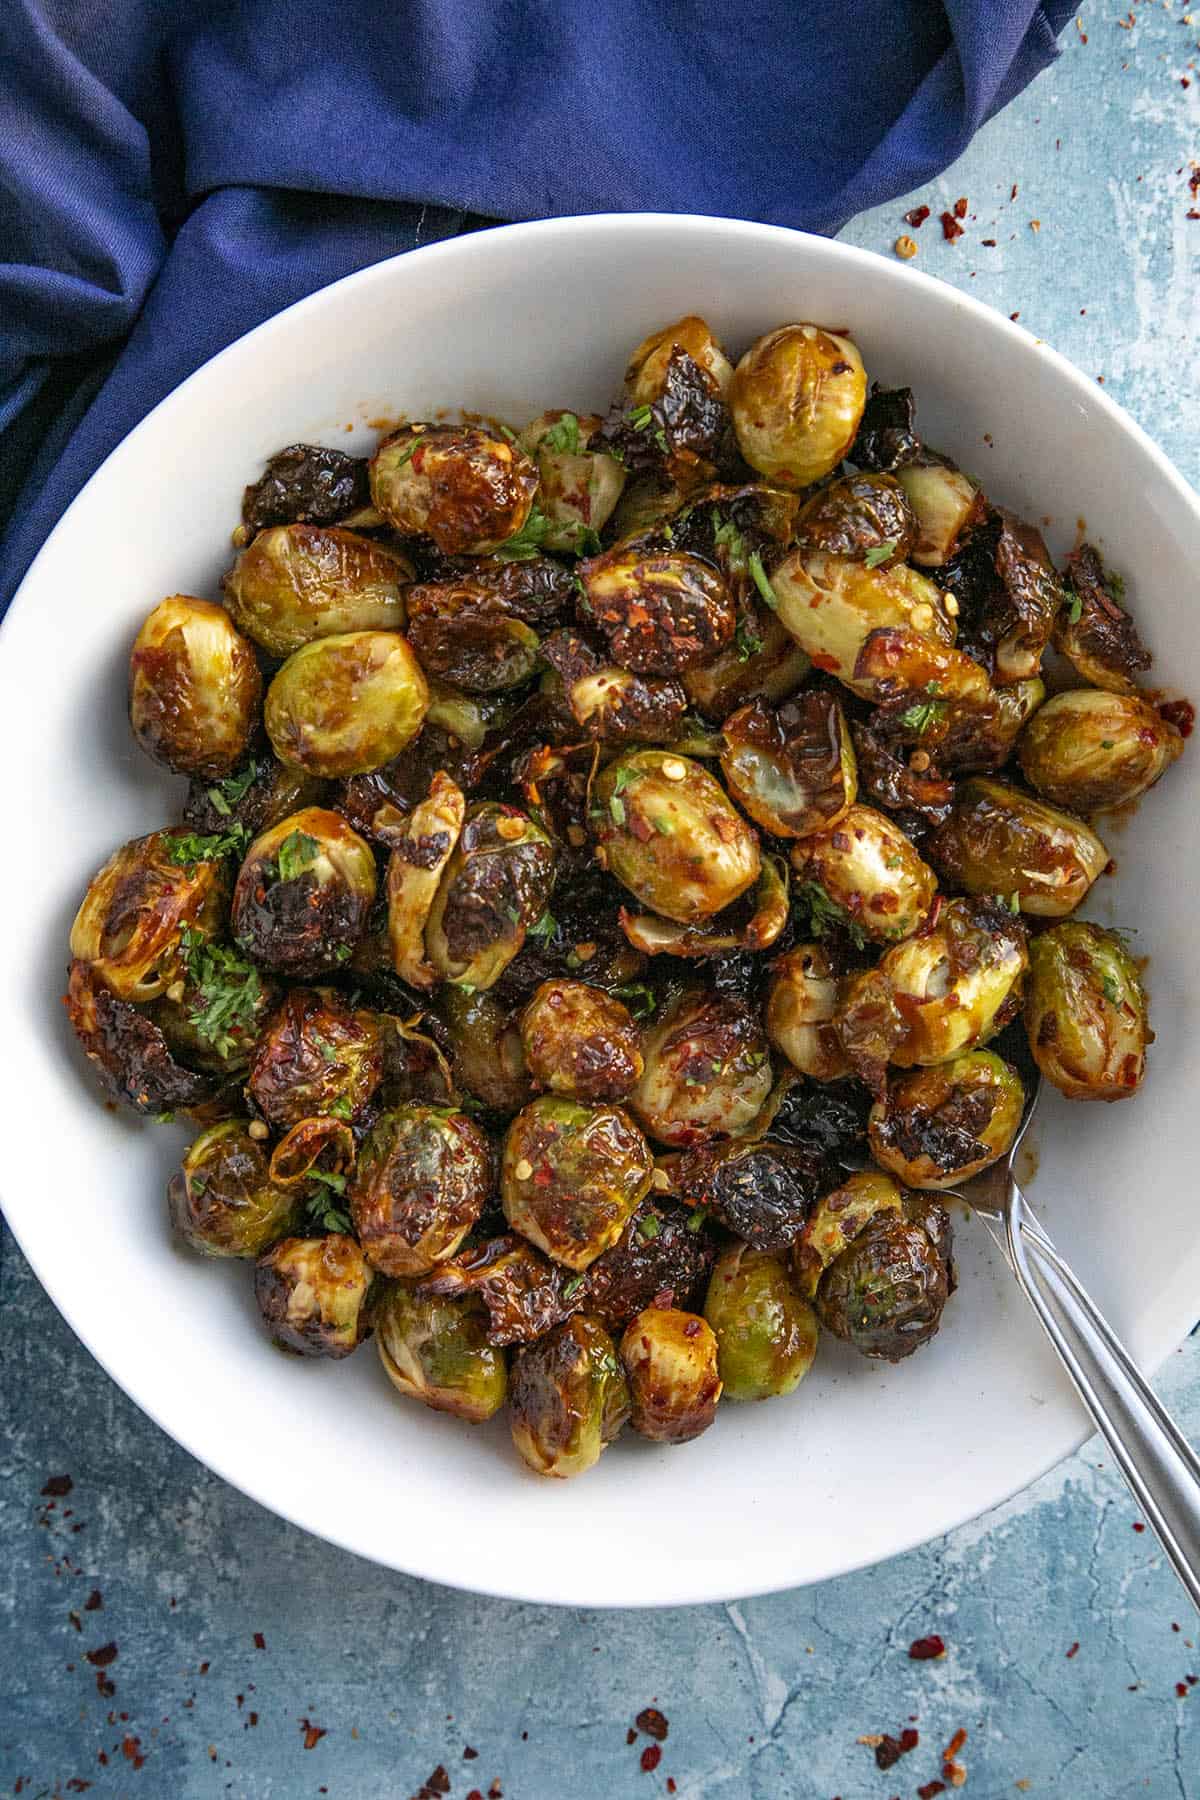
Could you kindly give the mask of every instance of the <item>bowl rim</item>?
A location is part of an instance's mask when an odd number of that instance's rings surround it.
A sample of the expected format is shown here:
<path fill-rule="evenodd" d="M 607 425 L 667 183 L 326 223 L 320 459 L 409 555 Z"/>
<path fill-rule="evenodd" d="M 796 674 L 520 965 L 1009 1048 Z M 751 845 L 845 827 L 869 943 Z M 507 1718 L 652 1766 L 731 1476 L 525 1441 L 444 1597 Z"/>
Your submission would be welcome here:
<path fill-rule="evenodd" d="M 205 360 L 158 401 L 107 454 L 59 517 L 23 576 L 0 625 L 0 649 L 4 629 L 60 534 L 66 533 L 93 483 L 136 451 L 139 439 L 186 402 L 194 385 L 206 382 L 224 362 L 243 356 L 285 319 L 302 320 L 337 304 L 342 290 L 390 284 L 398 266 L 468 263 L 496 239 L 530 244 L 607 233 L 622 237 L 683 230 L 720 248 L 782 242 L 804 244 L 852 274 L 914 290 L 936 307 L 954 306 L 976 327 L 1006 339 L 1017 355 L 1043 357 L 1068 389 L 1083 398 L 1147 456 L 1161 482 L 1192 515 L 1200 531 L 1200 498 L 1170 459 L 1120 403 L 1050 344 L 977 298 L 931 274 L 872 251 L 812 233 L 707 213 L 598 212 L 492 226 L 397 253 L 347 274 L 278 310 Z M 58 1305 L 53 1279 L 33 1243 L 27 1243 L 5 1207 L 6 1223 L 37 1279 L 78 1340 L 127 1397 L 167 1436 L 233 1488 L 284 1521 L 368 1562 L 463 1591 L 526 1603 L 607 1609 L 646 1610 L 751 1598 L 839 1576 L 791 1574 L 739 1582 L 690 1580 L 687 1593 L 663 1592 L 649 1600 L 620 1600 L 598 1590 L 559 1596 L 535 1580 L 490 1580 L 476 1573 L 460 1582 L 444 1567 L 433 1573 L 397 1559 L 384 1563 L 353 1541 L 350 1532 L 311 1524 L 298 1508 L 264 1496 L 259 1483 L 232 1470 L 219 1455 L 197 1448 L 185 1424 L 167 1423 L 140 1393 L 135 1370 L 118 1376 L 92 1337 Z M 1033 1473 L 1025 1472 L 981 1511 L 968 1510 L 948 1531 L 986 1515 L 1032 1485 L 1088 1440 L 1092 1429 L 1081 1413 L 1079 1430 L 1067 1448 L 1048 1457 Z M 917 1528 L 903 1535 L 886 1557 L 848 1555 L 839 1573 L 848 1574 L 907 1552 L 931 1540 Z M 1195 1313 L 1161 1331 L 1147 1367 L 1156 1370 L 1196 1324 Z"/>

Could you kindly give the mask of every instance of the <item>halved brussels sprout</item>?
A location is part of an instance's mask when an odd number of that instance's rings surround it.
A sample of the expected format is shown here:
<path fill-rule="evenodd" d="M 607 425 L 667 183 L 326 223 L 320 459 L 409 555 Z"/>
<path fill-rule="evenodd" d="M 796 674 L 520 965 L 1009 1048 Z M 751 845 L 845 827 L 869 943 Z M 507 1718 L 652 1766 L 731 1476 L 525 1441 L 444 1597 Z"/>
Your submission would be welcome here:
<path fill-rule="evenodd" d="M 581 1273 L 621 1235 L 631 1214 L 650 1188 L 654 1160 L 642 1134 L 624 1110 L 610 1105 L 586 1106 L 566 1098 L 545 1095 L 533 1101 L 511 1122 L 505 1139 L 501 1176 L 501 1201 L 508 1223 L 555 1261 Z"/>
<path fill-rule="evenodd" d="M 586 1293 L 582 1276 L 571 1276 L 515 1233 L 492 1238 L 442 1262 L 416 1284 L 417 1293 L 450 1298 L 477 1297 L 490 1315 L 486 1341 L 497 1346 L 533 1342 L 585 1305 Z"/>
<path fill-rule="evenodd" d="M 344 1190 L 345 1179 L 353 1170 L 356 1159 L 356 1147 L 353 1129 L 339 1116 L 326 1115 L 302 1119 L 290 1128 L 271 1153 L 269 1171 L 272 1182 L 281 1188 L 302 1187 L 311 1190 L 313 1184 L 330 1186 L 336 1192 Z M 349 1107 L 339 1107 L 339 1111 L 349 1111 Z"/>
<path fill-rule="evenodd" d="M 965 646 L 991 673 L 998 686 L 1038 676 L 1042 659 L 1065 595 L 1039 529 L 1003 508 L 985 505 L 965 543 L 942 568 L 938 578 L 947 595 L 947 606 L 960 608 Z"/>
<path fill-rule="evenodd" d="M 369 847 L 337 812 L 315 807 L 303 809 L 272 826 L 251 844 L 237 877 L 231 911 L 232 933 L 241 947 L 256 963 L 282 974 L 303 980 L 341 967 L 366 928 L 377 887 L 375 860 Z"/>
<path fill-rule="evenodd" d="M 667 955 L 689 959 L 711 958 L 737 950 L 756 952 L 770 947 L 784 931 L 789 921 L 790 885 L 788 866 L 781 856 L 769 854 L 763 856 L 751 914 L 741 924 L 728 921 L 684 925 L 652 913 L 632 915 L 622 908 L 619 915 L 621 928 L 632 948 L 648 956 Z"/>
<path fill-rule="evenodd" d="M 1130 804 L 1154 784 L 1183 750 L 1184 738 L 1152 705 L 1138 698 L 1094 688 L 1059 692 L 1042 706 L 1023 731 L 1017 748 L 1021 769 L 1029 783 L 1051 803 L 1084 813 Z"/>
<path fill-rule="evenodd" d="M 229 834 L 240 826 L 250 839 L 281 819 L 309 805 L 319 805 L 328 795 L 328 784 L 299 770 L 291 769 L 280 763 L 266 747 L 246 760 L 232 774 L 217 782 L 192 779 L 183 813 L 184 821 L 199 835 Z"/>
<path fill-rule="evenodd" d="M 854 666 L 856 689 L 882 704 L 896 705 L 905 698 L 926 703 L 912 726 L 922 737 L 932 724 L 938 723 L 950 704 L 984 705 L 994 691 L 983 666 L 950 645 L 944 644 L 906 625 L 871 631 L 864 643 Z"/>
<path fill-rule="evenodd" d="M 715 779 L 695 761 L 672 752 L 646 749 L 626 752 L 609 763 L 595 782 L 590 820 L 597 843 L 597 860 L 645 905 L 685 925 L 716 914 L 752 886 L 761 870 L 758 837 L 738 814 Z"/>
<path fill-rule="evenodd" d="M 621 497 L 627 474 L 619 461 L 601 449 L 588 450 L 588 442 L 603 423 L 600 416 L 557 409 L 541 413 L 520 435 L 521 448 L 536 462 L 539 478 L 539 504 L 550 525 L 542 541 L 548 550 L 580 554 L 599 548 L 599 535 Z"/>
<path fill-rule="evenodd" d="M 286 1237 L 260 1256 L 255 1267 L 255 1295 L 261 1316 L 274 1343 L 282 1349 L 307 1357 L 342 1359 L 356 1349 L 370 1331 L 367 1304 L 373 1275 L 353 1237 L 335 1233 L 316 1238 Z"/>
<path fill-rule="evenodd" d="M 578 1291 L 578 1308 L 595 1316 L 611 1330 L 618 1333 L 639 1313 L 653 1305 L 667 1305 L 694 1311 L 705 1290 L 714 1255 L 713 1238 L 702 1230 L 703 1215 L 678 1204 L 653 1189 L 632 1216 L 619 1240 L 589 1267 Z M 571 1282 L 572 1298 L 577 1290 Z"/>
<path fill-rule="evenodd" d="M 854 473 L 821 488 L 802 508 L 796 527 L 796 540 L 806 549 L 861 560 L 869 558 L 872 567 L 907 560 L 918 531 L 914 515 L 897 478 L 887 473 Z"/>
<path fill-rule="evenodd" d="M 687 707 L 687 694 L 677 680 L 641 675 L 616 666 L 577 633 L 563 630 L 552 634 L 541 644 L 541 652 L 561 683 L 563 699 L 577 725 L 591 739 L 605 743 L 618 744 L 633 741 L 640 744 L 671 742 Z"/>
<path fill-rule="evenodd" d="M 455 1252 L 479 1217 L 492 1189 L 492 1158 L 487 1138 L 467 1116 L 451 1108 L 409 1103 L 380 1114 L 364 1145 L 349 1193 L 352 1221 L 369 1262 L 387 1275 L 409 1278 L 425 1274 Z"/>
<path fill-rule="evenodd" d="M 294 1195 L 270 1182 L 266 1146 L 250 1133 L 250 1121 L 228 1118 L 206 1129 L 188 1148 L 179 1171 L 172 1176 L 168 1188 L 168 1204 L 172 1227 L 192 1248 L 208 1256 L 253 1259 L 293 1227 L 296 1208 Z"/>
<path fill-rule="evenodd" d="M 871 1169 L 854 1174 L 818 1200 L 791 1252 L 791 1266 L 798 1289 L 806 1299 L 813 1300 L 824 1273 L 840 1255 L 874 1220 L 902 1215 L 903 1193 L 892 1178 Z"/>
<path fill-rule="evenodd" d="M 742 998 L 690 986 L 678 993 L 646 1030 L 643 1037 L 644 1072 L 629 1097 L 629 1106 L 648 1133 L 661 1143 L 681 1147 L 744 1131 L 757 1115 L 771 1090 L 772 1073 L 766 1038 L 755 1010 Z"/>
<path fill-rule="evenodd" d="M 134 735 L 153 760 L 181 773 L 215 779 L 229 774 L 244 756 L 255 726 L 263 687 L 254 649 L 234 626 L 224 607 L 178 594 L 161 602 L 144 621 L 132 648 L 129 675 L 129 716 Z"/>
<path fill-rule="evenodd" d="M 348 776 L 376 769 L 393 759 L 419 732 L 429 704 L 429 688 L 422 670 L 405 638 L 394 632 L 362 631 L 320 638 L 293 653 L 271 681 L 264 704 L 264 722 L 274 750 L 282 762 L 320 777 Z"/>
<path fill-rule="evenodd" d="M 732 794 L 754 821 L 776 836 L 801 838 L 834 825 L 854 802 L 857 792 L 857 766 L 843 711 L 833 694 L 815 689 L 801 694 L 773 710 L 759 699 L 733 713 L 724 723 L 721 768 Z"/>
<path fill-rule="evenodd" d="M 794 1285 L 785 1255 L 737 1243 L 720 1253 L 710 1280 L 703 1313 L 717 1340 L 719 1373 L 725 1399 L 735 1401 L 761 1400 L 792 1392 L 806 1375 L 815 1357 L 819 1333 L 816 1314 Z"/>
<path fill-rule="evenodd" d="M 538 486 L 537 470 L 516 443 L 477 426 L 409 424 L 384 439 L 371 461 L 369 473 L 373 503 L 386 520 L 403 536 L 427 535 L 445 555 L 486 554 L 496 550 L 523 531 L 529 521 Z"/>
<path fill-rule="evenodd" d="M 987 514 L 980 490 L 969 478 L 950 464 L 939 460 L 907 463 L 897 468 L 895 477 L 904 492 L 917 522 L 916 540 L 909 554 L 913 562 L 923 567 L 942 567 L 955 554 L 962 540 Z"/>
<path fill-rule="evenodd" d="M 940 1202 L 927 1196 L 906 1196 L 902 1212 L 879 1215 L 844 1249 L 821 1278 L 815 1301 L 822 1325 L 870 1358 L 898 1362 L 935 1336 L 954 1281 L 950 1252 L 952 1233 L 949 1216 Z"/>
<path fill-rule="evenodd" d="M 172 983 L 167 993 L 147 1005 L 146 1016 L 160 1031 L 173 1056 L 189 1067 L 223 1079 L 233 1079 L 244 1072 L 256 1041 L 279 996 L 275 984 L 265 978 L 231 946 L 208 941 L 198 944 L 189 932 L 185 972 Z"/>
<path fill-rule="evenodd" d="M 1071 921 L 1053 926 L 1030 942 L 1030 974 L 1025 1009 L 1025 1024 L 1032 1054 L 1044 1077 L 1070 1099 L 1112 1101 L 1132 1096 L 1144 1078 L 1146 1045 L 1154 1039 L 1149 1027 L 1147 1000 L 1136 965 L 1117 934 L 1089 922 Z"/>
<path fill-rule="evenodd" d="M 395 1388 L 434 1409 L 473 1423 L 483 1423 L 502 1408 L 507 1394 L 507 1369 L 504 1351 L 487 1342 L 488 1313 L 475 1298 L 440 1298 L 399 1281 L 388 1283 L 381 1299 L 373 1307 L 376 1344 L 385 1371 Z"/>
<path fill-rule="evenodd" d="M 808 1147 L 762 1138 L 756 1125 L 754 1136 L 698 1147 L 669 1160 L 666 1166 L 673 1190 L 737 1237 L 761 1249 L 785 1249 L 797 1238 L 813 1206 L 824 1159 Z"/>
<path fill-rule="evenodd" d="M 92 880 L 70 930 L 70 955 L 86 964 L 98 982 L 118 998 L 140 1003 L 159 997 L 183 973 L 186 960 L 185 933 L 206 938 L 219 929 L 228 892 L 224 862 L 195 856 L 206 847 L 194 835 L 178 830 L 161 830 L 130 842 L 117 849 Z"/>
<path fill-rule="evenodd" d="M 779 618 L 819 670 L 832 674 L 865 698 L 873 697 L 874 682 L 856 677 L 857 660 L 871 632 L 901 625 L 941 643 L 953 644 L 956 629 L 940 589 L 927 577 L 903 563 L 871 567 L 864 561 L 795 549 L 772 569 L 770 579 Z"/>
<path fill-rule="evenodd" d="M 910 1187 L 929 1191 L 952 1187 L 967 1181 L 1008 1153 L 1019 1126 L 1024 1104 L 1024 1092 L 1018 1073 L 1000 1057 L 987 1050 L 971 1050 L 936 1065 L 893 1079 L 872 1110 L 868 1128 L 871 1152 L 878 1163 Z"/>
<path fill-rule="evenodd" d="M 275 1130 L 286 1131 L 308 1119 L 331 1118 L 350 1124 L 360 1123 L 383 1075 L 382 1034 L 374 1014 L 353 1008 L 334 992 L 292 988 L 256 1043 L 246 1086 L 257 1109 Z"/>
<path fill-rule="evenodd" d="M 582 1315 L 569 1319 L 515 1354 L 509 1389 L 512 1439 L 521 1457 L 537 1474 L 565 1478 L 585 1472 L 620 1432 L 629 1417 L 630 1401 L 626 1376 L 607 1331 L 595 1320 Z"/>
<path fill-rule="evenodd" d="M 639 673 L 674 677 L 693 665 L 709 662 L 733 637 L 737 618 L 727 585 L 712 564 L 685 552 L 649 550 L 619 546 L 580 565 L 584 590 L 580 609 L 605 633 L 616 664 Z"/>
<path fill-rule="evenodd" d="M 681 349 L 704 371 L 716 393 L 725 396 L 733 376 L 733 368 L 719 342 L 704 319 L 696 315 L 688 315 L 650 334 L 633 352 L 625 372 L 627 396 L 632 407 L 652 405 L 663 393 L 672 356 Z"/>
<path fill-rule="evenodd" d="M 721 721 L 739 706 L 758 698 L 773 704 L 792 695 L 812 669 L 810 658 L 771 610 L 753 598 L 742 605 L 734 638 L 713 660 L 686 670 L 682 679 L 688 700 L 709 718 Z"/>
<path fill-rule="evenodd" d="M 999 769 L 1011 754 L 1025 725 L 1045 700 L 1046 688 L 1039 676 L 993 689 L 986 700 L 951 704 L 946 711 L 944 733 L 937 748 L 938 762 L 953 773 L 986 772 Z"/>
<path fill-rule="evenodd" d="M 1058 919 L 1076 910 L 1109 861 L 1108 851 L 1097 835 L 1079 820 L 1001 781 L 977 776 L 959 786 L 953 809 L 945 822 L 925 841 L 926 852 L 943 877 L 972 894 L 1006 895 L 1023 913 Z"/>
<path fill-rule="evenodd" d="M 520 1029 L 526 1065 L 537 1086 L 587 1102 L 624 1099 L 641 1075 L 644 1067 L 640 1046 L 640 1034 L 626 1006 L 599 988 L 571 980 L 549 980 L 540 985 L 522 1013 Z"/>
<path fill-rule="evenodd" d="M 430 963 L 441 978 L 475 990 L 491 987 L 524 945 L 528 931 L 544 915 L 553 885 L 556 859 L 552 841 L 529 817 L 507 804 L 488 801 L 471 806 L 432 903 L 425 928 L 425 948 Z"/>
<path fill-rule="evenodd" d="M 395 974 L 418 989 L 427 990 L 436 986 L 438 976 L 425 951 L 425 930 L 443 876 L 459 838 L 465 820 L 466 804 L 462 790 L 441 771 L 434 774 L 427 797 L 390 831 L 387 840 L 391 850 L 387 873 L 388 933 Z"/>
<path fill-rule="evenodd" d="M 671 1308 L 652 1306 L 639 1313 L 626 1328 L 619 1349 L 628 1379 L 631 1403 L 630 1421 L 635 1431 L 652 1441 L 679 1444 L 694 1440 L 712 1424 L 723 1387 L 718 1370 L 718 1343 L 710 1324 L 700 1316 Z"/>
<path fill-rule="evenodd" d="M 787 324 L 757 339 L 737 364 L 729 391 L 729 402 L 739 446 L 748 464 L 782 486 L 798 490 L 826 476 L 845 457 L 855 438 L 866 400 L 866 374 L 857 348 L 850 340 L 809 323 Z"/>
<path fill-rule="evenodd" d="M 467 690 L 490 695 L 519 685 L 531 678 L 540 661 L 539 628 L 552 623 L 574 599 L 574 582 L 566 568 L 549 557 L 533 554 L 527 558 L 507 562 L 487 559 L 461 564 L 452 572 L 445 570 L 434 580 L 413 585 L 408 592 L 408 638 L 426 673 Z"/>
<path fill-rule="evenodd" d="M 817 1082 L 837 1081 L 851 1072 L 833 1021 L 838 1009 L 842 980 L 835 972 L 827 950 L 817 942 L 796 946 L 772 965 L 765 1012 L 765 1024 L 769 1041 L 800 1073 Z"/>
<path fill-rule="evenodd" d="M 801 880 L 816 887 L 815 911 L 827 916 L 830 908 L 869 938 L 883 943 L 903 938 L 916 930 L 932 906 L 937 880 L 898 825 L 886 814 L 857 803 L 849 808 L 831 828 L 808 835 L 791 850 L 792 863 Z"/>
<path fill-rule="evenodd" d="M 161 1026 L 145 1012 L 107 991 L 86 964 L 76 959 L 71 962 L 65 1002 L 70 1023 L 107 1093 L 144 1116 L 198 1106 L 212 1097 L 216 1083 L 213 1074 L 197 1071 L 178 1060 Z"/>
<path fill-rule="evenodd" d="M 1143 645 L 1134 620 L 1117 601 L 1124 594 L 1124 583 L 1119 577 L 1109 575 L 1093 545 L 1083 543 L 1067 560 L 1066 572 L 1068 604 L 1059 610 L 1053 630 L 1054 646 L 1089 684 L 1115 693 L 1136 694 L 1135 675 L 1151 667 L 1152 657 Z"/>
<path fill-rule="evenodd" d="M 518 1021 L 489 991 L 471 992 L 462 987 L 446 983 L 437 997 L 436 1008 L 447 1028 L 456 1081 L 489 1109 L 508 1115 L 518 1112 L 533 1096 L 533 1084 L 526 1065 Z"/>
<path fill-rule="evenodd" d="M 237 627 L 272 656 L 284 658 L 316 638 L 366 630 L 401 630 L 405 621 L 404 590 L 413 570 L 405 558 L 352 531 L 305 524 L 292 524 L 263 529 L 242 552 L 222 583 L 226 603 Z"/>

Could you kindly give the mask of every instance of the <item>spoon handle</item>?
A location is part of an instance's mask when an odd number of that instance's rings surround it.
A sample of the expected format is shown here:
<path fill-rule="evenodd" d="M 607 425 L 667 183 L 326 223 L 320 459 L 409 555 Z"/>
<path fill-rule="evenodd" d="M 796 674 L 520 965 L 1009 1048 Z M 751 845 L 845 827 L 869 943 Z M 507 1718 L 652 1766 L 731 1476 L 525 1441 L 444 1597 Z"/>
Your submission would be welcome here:
<path fill-rule="evenodd" d="M 1065 1366 L 1081 1398 L 1194 1605 L 1200 1611 L 1200 1461 L 1122 1343 L 1035 1218 L 1015 1181 L 1004 1219 L 1008 1254 L 1017 1279 Z"/>

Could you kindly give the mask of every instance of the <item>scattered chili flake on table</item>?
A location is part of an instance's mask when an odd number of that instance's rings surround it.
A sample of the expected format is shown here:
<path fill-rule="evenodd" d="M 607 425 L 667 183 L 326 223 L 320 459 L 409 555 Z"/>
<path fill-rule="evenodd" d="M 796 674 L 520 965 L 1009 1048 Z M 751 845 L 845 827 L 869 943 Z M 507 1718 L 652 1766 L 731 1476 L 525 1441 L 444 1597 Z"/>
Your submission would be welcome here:
<path fill-rule="evenodd" d="M 1187 1698 L 1189 1693 L 1189 1689 L 1183 1681 L 1175 1683 L 1175 1693 L 1178 1698 Z"/>
<path fill-rule="evenodd" d="M 635 1722 L 638 1729 L 657 1742 L 665 1741 L 669 1733 L 669 1724 L 664 1714 L 655 1707 L 648 1707 L 638 1714 Z"/>
<path fill-rule="evenodd" d="M 677 1785 L 674 1777 L 668 1777 L 666 1781 L 666 1786 L 668 1793 L 673 1794 L 677 1792 Z"/>
<path fill-rule="evenodd" d="M 86 1660 L 95 1667 L 101 1669 L 107 1668 L 119 1655 L 118 1647 L 114 1641 L 85 1653 Z"/>
<path fill-rule="evenodd" d="M 661 1747 L 657 1744 L 650 1744 L 641 1752 L 640 1765 L 643 1772 L 652 1772 L 657 1768 L 662 1756 Z"/>
<path fill-rule="evenodd" d="M 316 1726 L 305 1716 L 299 1721 L 304 1737 L 303 1749 L 310 1752 L 327 1733 L 326 1729 Z"/>
<path fill-rule="evenodd" d="M 932 1634 L 916 1639 L 910 1645 L 908 1653 L 910 1659 L 919 1661 L 938 1659 L 946 1656 L 946 1646 L 941 1636 L 937 1634 Z"/>
<path fill-rule="evenodd" d="M 951 211 L 943 211 L 940 216 L 940 221 L 944 239 L 952 242 L 963 235 L 963 228 Z"/>
<path fill-rule="evenodd" d="M 73 1481 L 70 1476 L 63 1474 L 49 1477 L 40 1491 L 42 1497 L 64 1498 L 73 1491 Z"/>
<path fill-rule="evenodd" d="M 479 1754 L 476 1749 L 468 1745 L 464 1747 L 463 1756 L 463 1760 L 473 1760 L 477 1759 Z"/>
<path fill-rule="evenodd" d="M 927 205 L 922 204 L 912 209 L 904 214 L 904 221 L 914 229 L 919 229 L 930 216 L 931 208 Z"/>
<path fill-rule="evenodd" d="M 1067 1660 L 1074 1659 L 1080 1648 L 1080 1644 L 1077 1639 L 1071 1645 L 1065 1654 Z"/>
<path fill-rule="evenodd" d="M 1146 1528 L 1144 1523 L 1140 1521 L 1135 1521 L 1132 1525 L 1132 1530 L 1140 1534 L 1144 1532 Z"/>
<path fill-rule="evenodd" d="M 1010 320 L 1015 321 L 1019 319 L 1020 315 L 1019 311 L 1015 311 L 1009 314 Z"/>
<path fill-rule="evenodd" d="M 965 1728 L 959 1728 L 944 1751 L 944 1759 L 948 1760 L 956 1756 L 967 1742 L 968 1734 Z"/>
<path fill-rule="evenodd" d="M 89 1595 L 84 1604 L 84 1611 L 91 1612 L 101 1609 L 103 1605 L 102 1595 L 99 1589 L 94 1589 Z"/>
<path fill-rule="evenodd" d="M 626 1739 L 627 1746 L 632 1746 L 636 1741 L 638 1733 L 632 1726 L 627 1730 Z"/>
<path fill-rule="evenodd" d="M 265 1651 L 266 1647 L 264 1634 L 258 1630 L 253 1633 L 253 1640 L 255 1648 L 261 1651 Z"/>
<path fill-rule="evenodd" d="M 981 244 L 985 247 L 996 247 L 998 241 L 994 238 L 982 239 Z"/>
<path fill-rule="evenodd" d="M 952 1759 L 948 1759 L 943 1763 L 942 1776 L 952 1787 L 957 1788 L 963 1786 L 967 1778 L 967 1772 L 964 1765 Z"/>
<path fill-rule="evenodd" d="M 954 203 L 953 211 L 956 218 L 961 220 L 966 216 L 968 208 L 968 201 L 966 196 L 960 196 Z"/>
<path fill-rule="evenodd" d="M 934 1779 L 918 1788 L 917 1793 L 920 1800 L 934 1800 L 935 1796 L 942 1794 L 945 1790 L 945 1783 L 939 1780 Z"/>

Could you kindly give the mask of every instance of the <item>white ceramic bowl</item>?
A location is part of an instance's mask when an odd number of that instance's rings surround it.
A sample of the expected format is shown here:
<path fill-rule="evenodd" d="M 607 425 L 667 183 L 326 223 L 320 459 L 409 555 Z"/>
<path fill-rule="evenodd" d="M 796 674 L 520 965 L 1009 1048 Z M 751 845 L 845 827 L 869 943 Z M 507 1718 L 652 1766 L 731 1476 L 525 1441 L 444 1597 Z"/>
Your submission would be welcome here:
<path fill-rule="evenodd" d="M 0 639 L 0 765 L 6 769 L 9 864 L 0 891 L 0 1037 L 9 1053 L 0 1171 L 7 1217 L 40 1278 L 83 1342 L 140 1406 L 211 1468 L 286 1518 L 380 1563 L 463 1587 L 535 1600 L 606 1606 L 697 1602 L 804 1584 L 893 1554 L 992 1506 L 1069 1451 L 1083 1436 L 1082 1415 L 981 1229 L 960 1225 L 960 1290 L 934 1343 L 901 1367 L 873 1366 L 825 1337 L 814 1371 L 794 1397 L 764 1406 L 726 1406 L 708 1435 L 685 1449 L 658 1449 L 626 1436 L 585 1479 L 563 1485 L 530 1476 L 513 1455 L 503 1420 L 476 1431 L 395 1396 L 369 1346 L 347 1364 L 307 1365 L 275 1354 L 257 1332 L 248 1268 L 207 1263 L 172 1246 L 162 1193 L 182 1135 L 106 1112 L 69 1034 L 61 1005 L 68 925 L 89 876 L 116 844 L 168 819 L 179 792 L 132 745 L 123 710 L 126 652 L 140 618 L 171 591 L 216 596 L 243 485 L 275 447 L 306 437 L 360 450 L 373 439 L 367 420 L 461 405 L 520 423 L 551 404 L 603 408 L 618 386 L 627 351 L 651 328 L 691 310 L 703 313 L 732 347 L 797 316 L 852 329 L 872 378 L 916 387 L 922 432 L 980 476 L 993 496 L 1040 520 L 1059 551 L 1072 541 L 1079 516 L 1120 570 L 1164 683 L 1200 695 L 1194 598 L 1200 561 L 1197 500 L 1143 434 L 1091 381 L 1016 326 L 936 280 L 859 250 L 769 227 L 682 216 L 603 216 L 518 226 L 443 243 L 371 268 L 301 302 L 216 357 L 163 402 L 109 458 L 62 520 L 23 585 Z M 1195 987 L 1199 753 L 1193 749 L 1111 840 L 1118 870 L 1093 893 L 1090 916 L 1138 927 L 1158 1033 L 1145 1090 L 1131 1105 L 1044 1107 L 1035 1203 L 1138 1356 L 1153 1366 L 1184 1336 L 1200 1309 L 1193 1138 L 1200 1073 Z"/>

